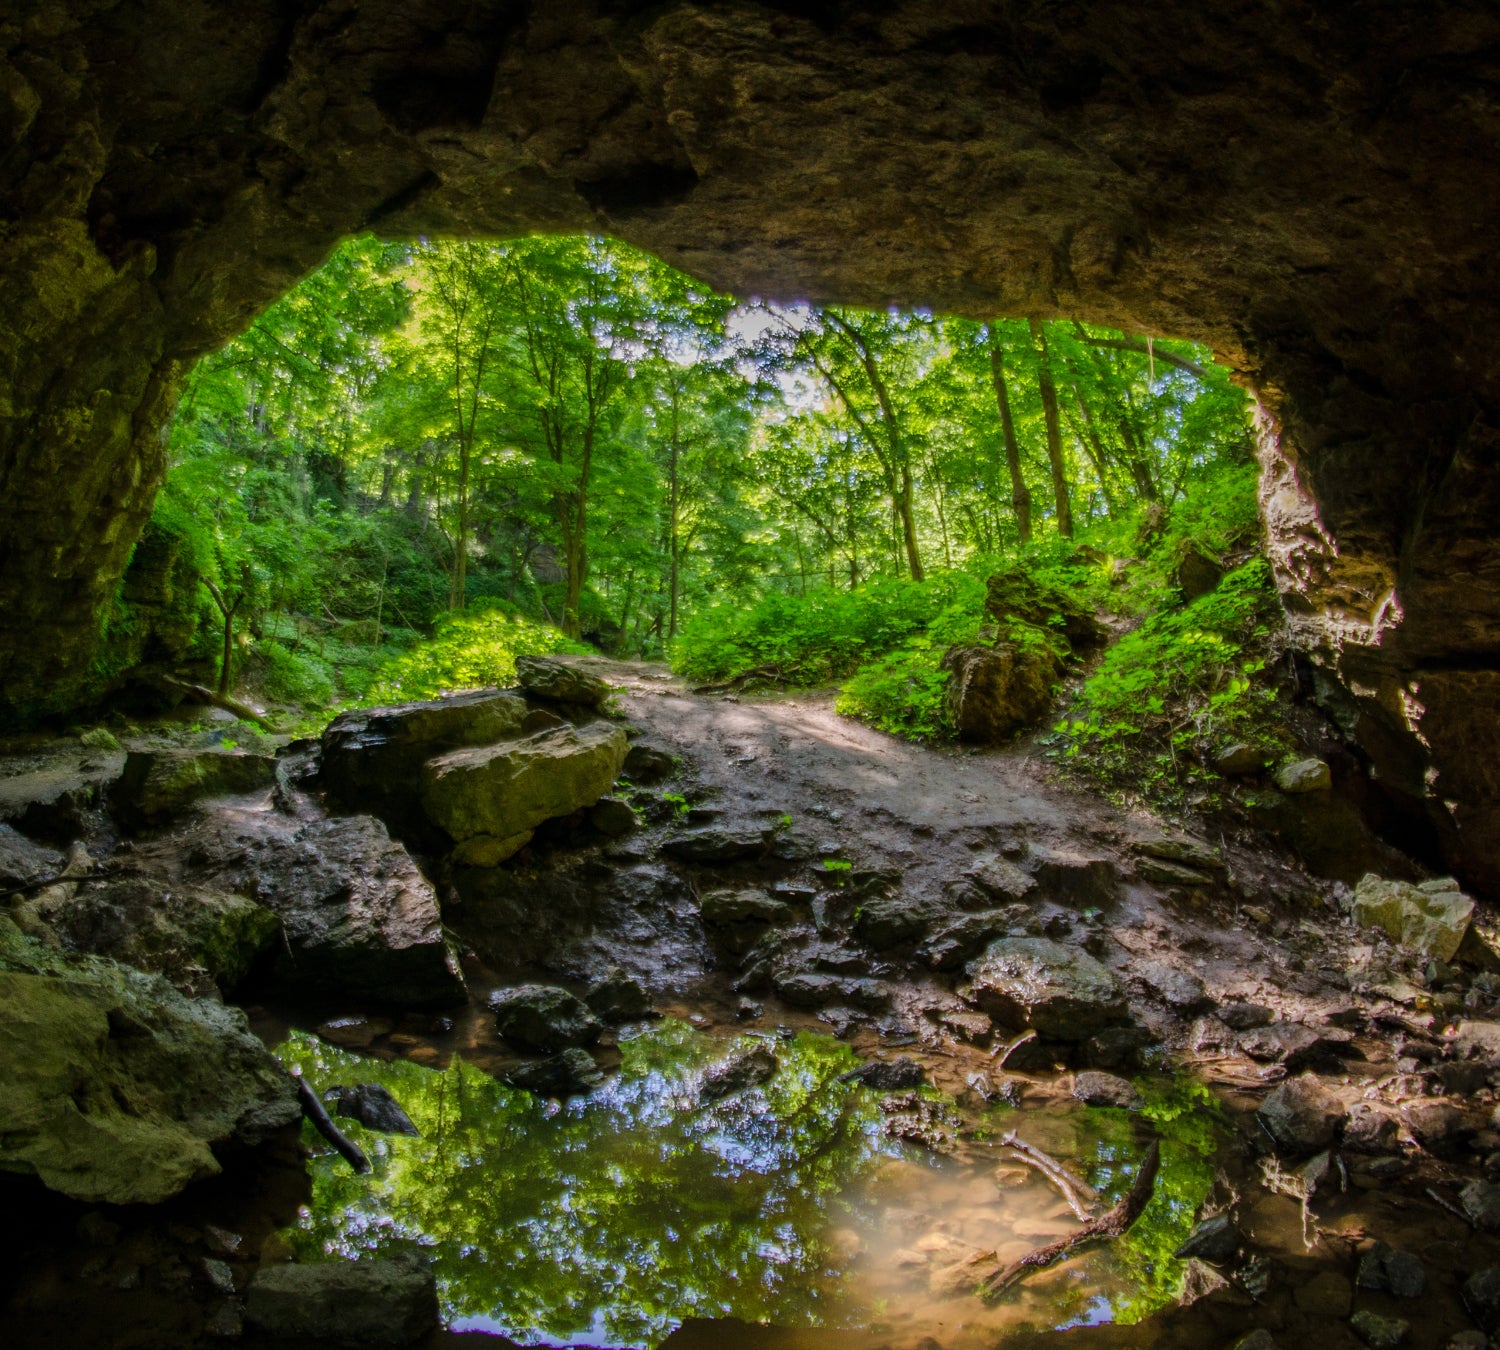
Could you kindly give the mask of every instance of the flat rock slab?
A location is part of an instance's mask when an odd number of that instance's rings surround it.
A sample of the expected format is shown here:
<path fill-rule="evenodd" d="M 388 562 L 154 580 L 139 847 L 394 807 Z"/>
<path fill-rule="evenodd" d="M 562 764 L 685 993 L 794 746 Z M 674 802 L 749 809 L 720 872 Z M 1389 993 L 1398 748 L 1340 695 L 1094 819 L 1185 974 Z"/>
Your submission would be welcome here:
<path fill-rule="evenodd" d="M 767 832 L 757 827 L 732 827 L 712 826 L 667 839 L 660 848 L 664 854 L 682 861 L 712 865 L 745 861 L 763 856 L 768 846 Z"/>
<path fill-rule="evenodd" d="M 49 1188 L 91 1203 L 158 1203 L 180 1192 L 189 1182 L 220 1172 L 212 1147 L 231 1142 L 255 1143 L 301 1116 L 292 1079 L 250 1031 L 242 1012 L 213 1000 L 187 1000 L 165 981 L 98 958 L 66 958 L 23 940 L 9 920 L 0 916 L 0 1022 L 8 1031 L 0 1040 L 0 1169 L 37 1175 Z"/>
<path fill-rule="evenodd" d="M 1078 849 L 1032 844 L 1025 863 L 1026 869 L 1036 880 L 1040 894 L 1044 897 L 1075 908 L 1103 907 L 1112 903 L 1118 891 L 1119 873 L 1115 861 L 1106 855 L 1086 853 Z"/>
<path fill-rule="evenodd" d="M 1041 1035 L 1064 1041 L 1082 1041 L 1106 1026 L 1130 1020 L 1124 994 L 1111 972 L 1081 948 L 1065 946 L 1048 938 L 1005 938 L 992 943 L 970 966 L 970 982 L 965 994 L 1002 1026 L 1034 1029 Z"/>
<path fill-rule="evenodd" d="M 792 907 L 785 901 L 757 888 L 715 890 L 704 894 L 700 909 L 701 917 L 706 924 L 721 926 L 746 923 L 759 923 L 777 925 L 789 922 L 793 916 Z"/>
<path fill-rule="evenodd" d="M 126 757 L 121 775 L 110 791 L 111 806 L 121 819 L 131 825 L 154 825 L 173 818 L 200 801 L 213 797 L 254 792 L 272 786 L 275 772 L 275 756 L 236 751 L 179 749 L 175 750 L 131 751 Z"/>
<path fill-rule="evenodd" d="M 457 860 L 490 866 L 517 852 L 538 825 L 593 805 L 609 791 L 619 774 L 628 748 L 624 729 L 604 721 L 579 728 L 564 724 L 517 740 L 450 751 L 429 761 L 423 769 L 422 804 L 428 818 L 458 845 Z"/>
<path fill-rule="evenodd" d="M 516 660 L 517 683 L 529 694 L 549 701 L 591 708 L 598 708 L 610 694 L 610 687 L 602 679 L 556 658 L 533 655 L 521 655 Z"/>
<path fill-rule="evenodd" d="M 126 757 L 121 751 L 52 765 L 29 772 L 0 778 L 0 822 L 8 823 L 29 837 L 63 845 L 84 834 L 87 817 L 102 804 L 110 784 L 119 778 Z"/>
<path fill-rule="evenodd" d="M 1334 1140 L 1344 1113 L 1340 1100 L 1311 1075 L 1287 1079 L 1263 1100 L 1256 1113 L 1259 1121 L 1279 1149 L 1292 1154 L 1309 1154 L 1328 1147 Z"/>
<path fill-rule="evenodd" d="M 59 851 L 33 841 L 9 825 L 0 824 L 0 891 L 22 888 L 59 875 L 65 864 L 64 855 Z"/>
<path fill-rule="evenodd" d="M 276 1339 L 304 1339 L 350 1347 L 411 1345 L 438 1325 L 438 1303 L 432 1270 L 416 1263 L 396 1260 L 361 1260 L 271 1265 L 258 1270 L 248 1288 L 244 1318 L 249 1326 Z"/>

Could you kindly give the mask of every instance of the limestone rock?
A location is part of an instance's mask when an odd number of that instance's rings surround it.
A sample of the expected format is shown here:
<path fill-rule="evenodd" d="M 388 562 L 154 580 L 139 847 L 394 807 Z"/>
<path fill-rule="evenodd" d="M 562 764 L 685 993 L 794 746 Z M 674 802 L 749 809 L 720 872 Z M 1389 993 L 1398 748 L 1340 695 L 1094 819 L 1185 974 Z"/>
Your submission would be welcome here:
<path fill-rule="evenodd" d="M 984 895 L 986 904 L 995 901 L 1020 902 L 1036 889 L 1036 879 L 1017 864 L 997 854 L 983 854 L 963 874 Z M 960 905 L 965 909 L 972 906 Z"/>
<path fill-rule="evenodd" d="M 817 1009 L 843 1004 L 871 1012 L 882 1011 L 890 1007 L 890 993 L 878 980 L 863 977 L 813 973 L 794 973 L 776 978 L 775 989 L 784 1001 L 795 1007 Z"/>
<path fill-rule="evenodd" d="M 1077 1100 L 1088 1106 L 1140 1110 L 1145 1104 L 1140 1092 L 1127 1080 L 1106 1072 L 1087 1070 L 1075 1074 L 1072 1094 Z"/>
<path fill-rule="evenodd" d="M 781 925 L 790 921 L 794 912 L 789 904 L 757 888 L 711 890 L 703 895 L 700 910 L 704 923 L 716 926 L 749 923 Z"/>
<path fill-rule="evenodd" d="M 766 851 L 768 840 L 766 832 L 758 828 L 746 827 L 712 826 L 667 839 L 662 846 L 662 852 L 681 861 L 711 865 L 731 863 L 761 857 Z"/>
<path fill-rule="evenodd" d="M 0 891 L 22 888 L 61 874 L 65 863 L 64 855 L 59 851 L 34 842 L 8 824 L 0 824 Z"/>
<path fill-rule="evenodd" d="M 391 839 L 382 823 L 368 816 L 337 817 L 301 825 L 247 815 L 217 822 L 218 842 L 206 831 L 203 847 L 231 852 L 238 843 L 242 851 L 226 864 L 225 880 L 280 916 L 286 946 L 277 966 L 282 978 L 304 989 L 318 989 L 384 1004 L 433 1005 L 461 1002 L 465 996 L 464 983 L 443 931 L 435 892 L 402 845 Z"/>
<path fill-rule="evenodd" d="M 1001 936 L 1040 936 L 1040 925 L 1031 911 L 1022 905 L 967 914 L 935 931 L 922 942 L 915 953 L 916 958 L 936 970 L 954 970 L 965 964 L 993 940 Z"/>
<path fill-rule="evenodd" d="M 275 757 L 238 751 L 176 749 L 130 752 L 126 758 L 122 775 L 111 791 L 112 808 L 130 825 L 153 825 L 177 815 L 200 800 L 211 797 L 252 792 L 269 787 L 274 779 Z"/>
<path fill-rule="evenodd" d="M 1460 1203 L 1473 1224 L 1484 1231 L 1492 1233 L 1500 1232 L 1500 1187 L 1484 1180 L 1477 1179 L 1468 1183 L 1460 1193 Z"/>
<path fill-rule="evenodd" d="M 634 783 L 645 784 L 657 783 L 670 776 L 676 768 L 676 758 L 668 749 L 645 742 L 634 742 L 627 752 L 623 767 L 624 774 Z"/>
<path fill-rule="evenodd" d="M 914 942 L 926 933 L 932 920 L 931 911 L 923 904 L 901 895 L 875 896 L 861 903 L 855 912 L 854 930 L 857 937 L 876 952 Z"/>
<path fill-rule="evenodd" d="M 562 726 L 498 744 L 454 750 L 431 759 L 423 769 L 422 802 L 428 818 L 466 851 L 466 860 L 494 859 L 494 852 L 484 852 L 492 843 L 501 852 L 517 839 L 511 854 L 524 845 L 526 835 L 548 819 L 565 816 L 597 802 L 617 779 L 627 747 L 623 730 L 608 723 L 595 723 L 582 728 Z"/>
<path fill-rule="evenodd" d="M 967 995 L 1003 1026 L 1035 1029 L 1039 1034 L 1063 1041 L 1081 1041 L 1108 1025 L 1129 1020 L 1124 996 L 1113 975 L 1087 952 L 1044 938 L 1005 938 L 995 942 L 969 967 L 970 983 Z"/>
<path fill-rule="evenodd" d="M 1105 854 L 1087 852 L 1076 846 L 1050 846 L 1032 843 L 1025 865 L 1037 882 L 1040 893 L 1047 898 L 1076 908 L 1103 907 L 1112 903 L 1118 891 L 1119 873 L 1114 860 Z"/>
<path fill-rule="evenodd" d="M 1220 1214 L 1196 1224 L 1183 1244 L 1174 1253 L 1174 1258 L 1179 1260 L 1194 1258 L 1221 1265 L 1234 1257 L 1243 1242 L 1243 1236 L 1228 1214 Z"/>
<path fill-rule="evenodd" d="M 1104 639 L 1104 630 L 1093 613 L 1069 592 L 1040 580 L 1033 572 L 1020 564 L 998 569 L 987 578 L 985 610 L 1004 634 L 1019 623 L 1043 633 L 1058 635 L 1074 650 L 1094 646 Z"/>
<path fill-rule="evenodd" d="M 1327 763 L 1319 758 L 1306 758 L 1281 765 L 1275 773 L 1275 783 L 1282 792 L 1296 794 L 1329 790 L 1332 785 L 1331 772 Z"/>
<path fill-rule="evenodd" d="M 547 1052 L 592 1044 L 603 1031 L 599 1020 L 584 1002 L 561 987 L 528 984 L 498 991 L 490 997 L 490 1007 L 495 1011 L 497 1028 L 504 1038 L 525 1050 Z"/>
<path fill-rule="evenodd" d="M 1142 982 L 1168 1005 L 1180 1011 L 1188 1013 L 1200 1010 L 1209 1002 L 1203 980 L 1189 968 L 1163 960 L 1147 960 L 1136 966 Z"/>
<path fill-rule="evenodd" d="M 604 681 L 557 658 L 534 655 L 523 655 L 516 658 L 516 675 L 518 684 L 530 694 L 548 701 L 591 708 L 598 708 L 609 695 L 609 687 Z"/>
<path fill-rule="evenodd" d="M 1343 1113 L 1340 1101 L 1314 1077 L 1302 1076 L 1285 1080 L 1261 1104 L 1257 1111 L 1259 1121 L 1278 1147 L 1292 1154 L 1311 1153 L 1329 1146 L 1335 1138 Z"/>
<path fill-rule="evenodd" d="M 1061 669 L 1056 657 L 1048 649 L 1001 642 L 992 647 L 974 646 L 949 648 L 942 659 L 941 668 L 950 675 L 944 694 L 948 716 L 961 740 L 984 744 L 1000 744 L 1047 713 Z"/>
<path fill-rule="evenodd" d="M 278 943 L 282 924 L 275 913 L 245 896 L 206 887 L 167 884 L 144 877 L 128 877 L 80 885 L 73 899 L 48 908 L 47 922 L 71 949 L 112 958 L 140 970 L 163 975 L 185 993 L 202 993 L 208 985 L 229 993 L 245 979 L 256 960 Z"/>
<path fill-rule="evenodd" d="M 612 838 L 619 838 L 636 830 L 638 822 L 634 812 L 628 803 L 618 797 L 604 796 L 589 811 L 589 822 L 601 833 Z"/>
<path fill-rule="evenodd" d="M 512 1086 L 545 1097 L 563 1099 L 590 1093 L 603 1084 L 604 1077 L 591 1055 L 581 1047 L 569 1047 L 556 1054 L 539 1059 L 524 1061 L 504 1071 L 503 1078 Z"/>
<path fill-rule="evenodd" d="M 1475 908 L 1475 901 L 1456 889 L 1436 890 L 1366 874 L 1356 886 L 1351 913 L 1356 922 L 1367 927 L 1378 927 L 1406 948 L 1446 962 L 1453 958 L 1462 942 Z"/>
<path fill-rule="evenodd" d="M 635 1021 L 654 1016 L 649 995 L 640 982 L 619 969 L 614 969 L 587 990 L 583 1000 L 596 1017 L 606 1024 L 617 1024 Z"/>
<path fill-rule="evenodd" d="M 89 1203 L 158 1203 L 193 1181 L 220 1172 L 212 1147 L 234 1141 L 255 1143 L 301 1116 L 292 1080 L 249 1030 L 242 1012 L 212 1000 L 187 1000 L 163 980 L 99 958 L 67 958 L 35 948 L 0 915 L 0 1024 L 8 1029 L 0 1042 L 0 1169 L 35 1174 L 50 1188 Z"/>
<path fill-rule="evenodd" d="M 410 1345 L 438 1326 L 438 1306 L 434 1275 L 425 1265 L 405 1260 L 366 1259 L 305 1264 L 284 1263 L 260 1267 L 252 1278 L 246 1295 L 245 1316 L 248 1326 L 278 1341 L 312 1340 L 362 1350 L 366 1346 L 397 1347 Z"/>
<path fill-rule="evenodd" d="M 367 1128 L 378 1132 L 416 1137 L 420 1133 L 400 1104 L 384 1085 L 376 1083 L 333 1086 L 323 1093 L 324 1100 L 332 1104 L 336 1115 L 356 1120 Z"/>
<path fill-rule="evenodd" d="M 1216 772 L 1226 777 L 1241 777 L 1259 773 L 1266 765 L 1268 757 L 1264 751 L 1243 742 L 1233 742 L 1222 747 L 1213 755 L 1212 766 Z"/>
<path fill-rule="evenodd" d="M 492 744 L 533 732 L 531 708 L 518 692 L 489 689 L 428 701 L 347 712 L 335 719 L 324 732 L 321 743 L 321 781 L 333 797 L 346 807 L 371 811 L 387 818 L 388 825 L 404 828 L 393 815 L 418 811 L 422 767 L 430 758 L 453 749 Z"/>

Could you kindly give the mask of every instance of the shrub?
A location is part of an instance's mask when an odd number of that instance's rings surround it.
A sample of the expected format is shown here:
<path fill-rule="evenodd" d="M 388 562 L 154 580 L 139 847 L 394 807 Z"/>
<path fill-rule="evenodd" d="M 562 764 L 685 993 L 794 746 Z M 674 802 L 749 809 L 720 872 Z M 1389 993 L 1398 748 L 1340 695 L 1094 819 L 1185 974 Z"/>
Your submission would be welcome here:
<path fill-rule="evenodd" d="M 333 702 L 337 695 L 337 687 L 332 670 L 324 662 L 305 650 L 292 651 L 275 641 L 267 640 L 257 644 L 255 656 L 263 671 L 262 682 L 266 693 L 273 698 L 310 707 L 325 707 Z"/>
<path fill-rule="evenodd" d="M 944 646 L 934 646 L 928 639 L 915 639 L 888 656 L 862 668 L 841 687 L 835 706 L 838 713 L 850 716 L 884 731 L 920 742 L 950 739 L 954 729 L 944 701 L 948 674 L 938 668 Z"/>

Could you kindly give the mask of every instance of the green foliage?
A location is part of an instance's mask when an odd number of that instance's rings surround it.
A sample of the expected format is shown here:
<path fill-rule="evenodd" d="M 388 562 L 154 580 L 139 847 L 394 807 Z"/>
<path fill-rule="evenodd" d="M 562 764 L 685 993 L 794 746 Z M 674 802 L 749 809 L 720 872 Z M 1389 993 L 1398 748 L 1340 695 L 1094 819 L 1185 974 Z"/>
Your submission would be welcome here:
<path fill-rule="evenodd" d="M 1217 589 L 1184 607 L 1160 610 L 1110 648 L 1081 691 L 1076 705 L 1055 729 L 1057 754 L 1083 763 L 1092 773 L 1117 786 L 1131 786 L 1164 799 L 1177 799 L 1188 784 L 1212 781 L 1201 760 L 1226 739 L 1243 739 L 1275 750 L 1284 742 L 1275 694 L 1264 679 L 1267 653 L 1279 610 L 1267 563 L 1257 557 L 1227 575 Z"/>
<path fill-rule="evenodd" d="M 564 638 L 557 630 L 508 612 L 504 606 L 492 604 L 446 615 L 440 620 L 434 637 L 384 663 L 365 692 L 364 698 L 375 703 L 390 703 L 434 698 L 447 691 L 512 683 L 517 655 L 588 651 Z"/>
<path fill-rule="evenodd" d="M 813 685 L 848 676 L 866 661 L 883 656 L 914 637 L 924 634 L 933 644 L 971 640 L 981 626 L 984 583 L 966 572 L 941 573 L 921 583 L 898 579 L 871 583 L 850 592 L 822 588 L 805 597 L 772 593 L 747 609 L 720 606 L 701 611 L 689 621 L 672 653 L 674 667 L 692 680 L 723 680 L 762 666 L 773 667 L 780 681 Z"/>
<path fill-rule="evenodd" d="M 306 651 L 292 651 L 275 641 L 265 641 L 257 645 L 256 657 L 264 672 L 262 680 L 266 693 L 274 699 L 315 707 L 325 707 L 333 703 L 338 692 L 333 670 L 323 661 Z"/>
<path fill-rule="evenodd" d="M 861 668 L 855 676 L 842 685 L 835 705 L 836 711 L 868 723 L 877 729 L 918 741 L 938 741 L 951 738 L 953 729 L 944 698 L 948 675 L 938 667 L 943 650 L 924 637 L 910 641 L 894 653 Z"/>

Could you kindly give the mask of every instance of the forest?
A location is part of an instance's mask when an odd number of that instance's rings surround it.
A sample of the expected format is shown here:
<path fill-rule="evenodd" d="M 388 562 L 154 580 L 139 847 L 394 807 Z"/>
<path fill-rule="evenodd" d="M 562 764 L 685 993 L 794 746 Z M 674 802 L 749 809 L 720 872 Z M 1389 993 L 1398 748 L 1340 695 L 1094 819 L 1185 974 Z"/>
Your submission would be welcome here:
<path fill-rule="evenodd" d="M 484 242 L 350 240 L 236 340 L 195 367 L 170 432 L 170 474 L 112 615 L 99 677 L 106 683 L 172 665 L 225 692 L 238 688 L 314 725 L 342 707 L 506 681 L 516 653 L 579 650 L 670 661 L 687 678 L 720 683 L 841 684 L 840 710 L 917 739 L 944 740 L 955 731 L 942 699 L 942 652 L 986 633 L 985 580 L 1009 566 L 1118 613 L 1122 632 L 1155 615 L 1092 684 L 1096 707 L 1059 729 L 1096 748 L 1119 734 L 1112 712 L 1171 666 L 1190 698 L 1188 740 L 1220 735 L 1253 710 L 1241 647 L 1271 601 L 1264 566 L 1252 560 L 1255 510 L 1248 400 L 1204 349 L 1062 321 L 970 320 L 911 310 L 868 311 L 720 296 L 646 254 L 600 236 Z M 1186 623 L 1172 618 L 1184 558 L 1215 568 L 1248 562 L 1239 583 Z"/>

